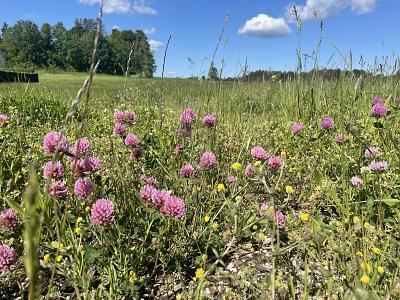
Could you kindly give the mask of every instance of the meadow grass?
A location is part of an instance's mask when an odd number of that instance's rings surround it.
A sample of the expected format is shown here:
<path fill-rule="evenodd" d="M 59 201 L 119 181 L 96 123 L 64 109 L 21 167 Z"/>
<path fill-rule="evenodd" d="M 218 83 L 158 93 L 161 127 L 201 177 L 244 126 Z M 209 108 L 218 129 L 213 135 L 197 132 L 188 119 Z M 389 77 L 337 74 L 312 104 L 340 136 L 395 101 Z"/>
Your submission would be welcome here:
<path fill-rule="evenodd" d="M 363 87 L 356 87 L 357 79 L 350 76 L 328 81 L 317 77 L 290 81 L 247 82 L 239 80 L 232 82 L 164 79 L 162 127 L 158 106 L 161 94 L 161 79 L 126 78 L 106 75 L 96 75 L 92 86 L 88 116 L 83 118 L 83 104 L 79 107 L 67 129 L 66 136 L 72 145 L 81 135 L 90 139 L 94 154 L 102 160 L 102 170 L 88 176 L 94 185 L 93 196 L 80 200 L 74 193 L 75 176 L 71 171 L 69 159 L 60 154 L 57 158 L 65 166 L 64 180 L 68 189 L 67 198 L 55 200 L 47 195 L 47 182 L 41 178 L 44 164 L 51 159 L 42 152 L 43 138 L 49 131 L 61 129 L 71 103 L 87 74 L 71 73 L 39 73 L 39 84 L 0 84 L 0 113 L 8 115 L 10 119 L 0 127 L 1 148 L 0 159 L 0 208 L 17 210 L 23 224 L 35 222 L 30 216 L 40 215 L 40 229 L 37 237 L 23 241 L 21 226 L 11 231 L 0 231 L 1 242 L 15 248 L 19 258 L 11 270 L 0 277 L 0 289 L 6 297 L 28 296 L 27 278 L 34 257 L 27 263 L 28 273 L 23 264 L 24 255 L 35 255 L 40 264 L 37 280 L 41 294 L 49 299 L 66 297 L 91 299 L 162 298 L 283 299 L 398 299 L 399 284 L 400 162 L 399 85 L 395 77 L 366 76 Z M 141 175 L 157 177 L 157 188 L 170 191 L 185 200 L 186 214 L 182 220 L 169 217 L 141 199 L 140 191 L 144 184 Z M 136 125 L 128 127 L 128 132 L 138 136 L 144 149 L 142 160 L 133 160 L 122 138 L 113 133 L 115 111 L 133 110 L 137 117 Z M 90 218 L 90 208 L 98 198 L 107 198 L 115 204 L 115 220 L 107 226 L 94 225 Z M 379 175 L 362 168 L 371 162 L 363 155 L 370 147 L 380 147 L 380 158 L 388 162 L 388 169 Z M 277 170 L 272 170 L 267 161 L 258 162 L 249 153 L 254 146 L 261 146 L 273 156 L 279 156 L 284 164 Z M 180 115 L 185 107 L 193 108 L 198 116 L 191 124 L 191 137 L 178 137 Z M 40 190 L 28 206 L 23 200 L 31 164 L 38 174 Z M 376 95 L 381 95 L 390 112 L 385 118 L 371 117 L 371 103 Z M 199 165 L 200 156 L 207 151 L 214 152 L 219 164 L 214 170 L 203 170 Z M 217 116 L 216 127 L 206 129 L 200 121 L 207 112 Z M 191 164 L 196 168 L 194 177 L 186 179 L 178 175 L 183 164 Z M 334 128 L 322 131 L 320 121 L 327 116 L 334 118 Z M 299 134 L 292 134 L 291 127 L 297 121 L 305 125 Z M 350 178 L 358 175 L 364 182 L 357 188 L 351 185 Z M 342 132 L 349 137 L 345 143 L 336 143 L 333 138 Z M 255 176 L 249 179 L 243 170 L 251 163 Z M 184 146 L 182 154 L 174 155 L 176 144 Z M 277 211 L 284 215 L 284 226 L 278 222 Z M 228 174 L 238 177 L 234 184 L 227 181 Z M 236 161 L 242 166 L 231 168 Z"/>

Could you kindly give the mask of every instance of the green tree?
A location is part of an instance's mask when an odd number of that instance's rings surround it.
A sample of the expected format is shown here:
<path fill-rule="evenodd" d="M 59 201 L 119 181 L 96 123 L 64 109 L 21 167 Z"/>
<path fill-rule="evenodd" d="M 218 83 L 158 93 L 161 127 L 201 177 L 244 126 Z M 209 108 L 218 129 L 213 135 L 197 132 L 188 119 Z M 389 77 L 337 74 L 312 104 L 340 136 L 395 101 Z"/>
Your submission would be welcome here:
<path fill-rule="evenodd" d="M 148 44 L 147 38 L 143 31 L 137 30 L 135 33 L 135 38 L 134 51 L 132 57 L 132 66 L 131 64 L 133 74 L 139 75 L 145 77 L 152 77 L 155 70 L 155 63 L 153 55 L 151 52 L 149 42 Z"/>
<path fill-rule="evenodd" d="M 8 63 L 13 66 L 30 67 L 39 66 L 39 67 L 44 65 L 43 49 L 41 44 L 42 38 L 41 34 L 36 24 L 31 21 L 18 21 L 15 25 L 6 29 L 2 37 L 1 49 Z"/>
<path fill-rule="evenodd" d="M 60 69 L 66 69 L 67 65 L 66 61 L 67 53 L 67 46 L 66 41 L 67 35 L 67 31 L 63 24 L 64 23 L 58 22 L 52 27 L 53 47 L 53 54 L 49 63 L 49 65 L 53 66 Z"/>
<path fill-rule="evenodd" d="M 212 61 L 208 74 L 208 79 L 213 80 L 218 80 L 219 78 L 218 70 L 213 62 Z"/>
<path fill-rule="evenodd" d="M 30 21 L 19 21 L 11 27 L 4 23 L 0 40 L 0 50 L 10 66 L 16 67 L 20 66 L 29 67 L 51 67 L 66 70 L 86 71 L 89 69 L 93 46 L 97 30 L 98 22 L 92 19 L 76 19 L 73 27 L 68 31 L 60 21 L 53 26 L 47 23 L 43 24 L 39 30 L 37 25 Z M 101 61 L 98 72 L 113 74 L 125 74 L 130 50 L 134 45 L 129 73 L 145 77 L 152 77 L 155 70 L 155 61 L 145 34 L 140 29 L 135 32 L 131 30 L 114 30 L 107 36 L 101 29 L 97 55 Z"/>
<path fill-rule="evenodd" d="M 115 74 L 121 75 L 125 73 L 128 58 L 131 44 L 134 42 L 135 38 L 134 32 L 130 30 L 128 31 L 120 31 L 116 29 L 113 29 L 111 34 L 108 39 L 109 42 L 114 51 L 114 59 L 115 67 L 114 65 Z"/>
<path fill-rule="evenodd" d="M 43 51 L 42 56 L 43 54 L 43 63 L 45 66 L 49 66 L 51 64 L 53 53 L 54 55 L 53 42 L 52 29 L 51 25 L 47 23 L 43 23 L 40 30 L 41 34 L 41 47 Z"/>

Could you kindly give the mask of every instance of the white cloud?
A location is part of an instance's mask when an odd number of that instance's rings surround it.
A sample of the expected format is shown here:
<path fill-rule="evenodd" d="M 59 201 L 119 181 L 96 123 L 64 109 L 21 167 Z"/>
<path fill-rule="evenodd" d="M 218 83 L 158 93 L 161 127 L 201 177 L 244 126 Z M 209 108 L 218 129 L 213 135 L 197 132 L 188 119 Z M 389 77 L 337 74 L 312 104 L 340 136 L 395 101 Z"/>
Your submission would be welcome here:
<path fill-rule="evenodd" d="M 132 10 L 140 14 L 144 14 L 153 15 L 157 14 L 157 12 L 155 9 L 148 5 L 147 1 L 143 0 L 137 0 L 132 3 Z"/>
<path fill-rule="evenodd" d="M 149 41 L 150 49 L 151 51 L 155 52 L 161 49 L 161 47 L 162 49 L 164 45 L 165 44 L 159 41 L 153 40 L 149 40 L 148 43 Z"/>
<path fill-rule="evenodd" d="M 305 5 L 296 5 L 297 10 L 301 20 L 305 21 L 315 19 L 317 14 L 317 19 L 330 19 L 339 16 L 342 11 L 349 8 L 353 12 L 357 13 L 362 14 L 370 12 L 375 8 L 377 0 L 307 0 Z M 295 21 L 295 18 L 292 12 L 293 8 L 293 4 L 287 7 L 286 16 L 291 21 Z"/>
<path fill-rule="evenodd" d="M 377 0 L 352 0 L 351 6 L 351 10 L 354 12 L 361 14 L 366 13 L 368 13 L 374 10 L 376 5 Z"/>
<path fill-rule="evenodd" d="M 129 0 L 104 0 L 103 12 L 107 14 L 116 13 L 124 13 L 135 12 L 141 14 L 147 14 L 154 15 L 158 12 L 156 10 L 148 5 L 146 0 L 137 0 L 132 2 Z M 80 3 L 88 5 L 98 4 L 101 3 L 101 0 L 78 0 Z"/>
<path fill-rule="evenodd" d="M 175 71 L 168 71 L 167 74 L 175 75 L 177 72 Z"/>
<path fill-rule="evenodd" d="M 114 30 L 114 29 L 118 30 L 121 28 L 117 25 L 113 25 L 112 29 Z"/>
<path fill-rule="evenodd" d="M 269 38 L 287 35 L 291 33 L 291 29 L 283 18 L 274 18 L 269 16 L 265 14 L 260 14 L 250 19 L 245 22 L 244 26 L 239 29 L 239 34 L 254 36 L 264 37 Z"/>
<path fill-rule="evenodd" d="M 156 32 L 156 28 L 154 27 L 150 27 L 152 28 L 144 28 L 143 31 L 146 35 L 151 35 L 155 33 Z"/>
<path fill-rule="evenodd" d="M 103 12 L 107 14 L 116 13 L 126 13 L 130 12 L 131 8 L 131 3 L 127 0 L 104 0 L 103 11 Z M 90 5 L 97 4 L 101 3 L 101 0 L 79 0 L 79 3 Z"/>

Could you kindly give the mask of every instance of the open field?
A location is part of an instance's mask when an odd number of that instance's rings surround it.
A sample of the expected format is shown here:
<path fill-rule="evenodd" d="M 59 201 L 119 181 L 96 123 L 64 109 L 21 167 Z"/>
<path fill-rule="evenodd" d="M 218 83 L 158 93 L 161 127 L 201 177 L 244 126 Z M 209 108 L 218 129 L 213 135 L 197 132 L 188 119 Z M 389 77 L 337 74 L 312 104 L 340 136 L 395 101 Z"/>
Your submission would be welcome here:
<path fill-rule="evenodd" d="M 145 79 L 95 75 L 86 114 L 84 96 L 67 123 L 72 101 L 87 75 L 78 73 L 39 73 L 40 84 L 0 84 L 0 113 L 9 116 L 0 125 L 0 211 L 12 208 L 16 214 L 3 214 L 0 218 L 0 243 L 16 249 L 7 262 L 0 261 L 0 300 L 28 296 L 28 277 L 37 278 L 40 294 L 50 299 L 123 299 L 146 298 L 197 299 L 381 299 L 400 299 L 400 202 L 400 89 L 397 77 L 367 76 L 362 84 L 350 76 L 328 81 L 315 77 L 290 81 L 268 81 L 263 83 L 207 81 L 184 79 Z M 56 138 L 47 133 L 64 129 L 70 148 Z M 87 157 L 98 157 L 102 162 L 85 166 Z M 61 162 L 57 167 L 42 167 L 51 160 Z M 114 114 L 119 111 L 134 111 L 136 118 L 134 122 L 131 114 Z M 82 140 L 77 146 L 74 141 L 85 136 L 91 145 Z M 212 155 L 201 158 L 205 152 L 215 153 L 216 164 Z M 94 204 L 97 200 L 105 198 L 112 202 Z M 216 121 L 211 118 L 203 119 L 206 114 L 214 114 Z M 127 133 L 136 135 L 140 143 L 134 137 L 126 138 Z"/>

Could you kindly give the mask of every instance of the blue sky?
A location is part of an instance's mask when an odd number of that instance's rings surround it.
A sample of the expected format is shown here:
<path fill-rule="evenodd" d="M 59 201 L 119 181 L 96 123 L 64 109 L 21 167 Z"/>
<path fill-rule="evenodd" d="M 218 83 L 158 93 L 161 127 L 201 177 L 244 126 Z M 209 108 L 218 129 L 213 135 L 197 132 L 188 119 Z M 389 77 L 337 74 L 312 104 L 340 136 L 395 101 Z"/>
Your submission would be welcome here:
<path fill-rule="evenodd" d="M 400 0 L 201 0 L 106 0 L 104 20 L 106 30 L 110 32 L 114 26 L 123 29 L 142 29 L 149 33 L 148 37 L 155 52 L 157 67 L 156 77 L 161 73 L 165 42 L 171 33 L 172 37 L 168 53 L 165 73 L 167 77 L 198 75 L 207 71 L 227 12 L 229 16 L 224 35 L 215 60 L 216 66 L 220 69 L 223 59 L 225 64 L 223 75 L 234 76 L 240 72 L 240 66 L 244 66 L 247 60 L 249 70 L 265 69 L 280 70 L 294 70 L 296 65 L 296 53 L 297 41 L 296 26 L 289 12 L 290 5 L 295 3 L 303 20 L 301 39 L 302 53 L 311 55 L 321 36 L 319 21 L 315 20 L 314 11 L 324 23 L 320 53 L 319 66 L 343 67 L 343 61 L 333 44 L 344 54 L 352 50 L 354 68 L 359 68 L 358 63 L 361 53 L 367 63 L 373 63 L 375 55 L 382 60 L 383 56 L 393 57 L 400 48 L 399 32 L 400 22 L 398 15 L 400 8 Z M 46 22 L 53 24 L 61 20 L 68 28 L 72 26 L 75 18 L 96 17 L 98 8 L 98 0 L 15 0 L 0 2 L 0 22 L 14 23 L 20 19 L 30 19 L 39 24 Z M 189 67 L 188 56 L 195 62 L 194 68 Z"/>

